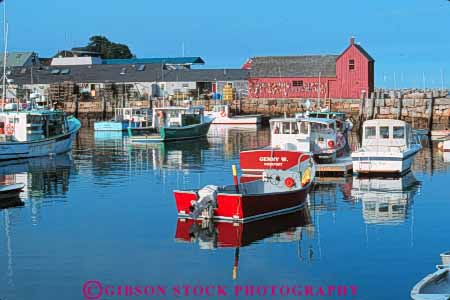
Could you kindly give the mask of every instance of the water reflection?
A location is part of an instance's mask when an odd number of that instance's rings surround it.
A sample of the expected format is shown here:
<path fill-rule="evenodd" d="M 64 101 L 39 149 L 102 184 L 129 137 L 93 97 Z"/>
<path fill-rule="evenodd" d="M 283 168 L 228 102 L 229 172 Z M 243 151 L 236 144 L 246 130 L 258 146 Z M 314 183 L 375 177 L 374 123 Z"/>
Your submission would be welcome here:
<path fill-rule="evenodd" d="M 366 224 L 378 224 L 395 225 L 403 223 L 407 219 L 408 209 L 412 206 L 414 197 L 420 187 L 420 182 L 415 178 L 414 173 L 410 172 L 402 177 L 394 178 L 363 178 L 353 177 L 353 187 L 351 193 L 353 198 L 362 202 L 363 219 Z"/>
<path fill-rule="evenodd" d="M 36 199 L 63 195 L 68 191 L 69 185 L 69 177 L 73 163 L 70 153 L 49 157 L 43 157 L 7 162 L 0 164 L 0 175 L 6 184 L 21 183 L 25 185 L 23 193 L 20 195 L 22 199 Z"/>
<path fill-rule="evenodd" d="M 206 138 L 194 141 L 184 141 L 168 143 L 129 144 L 129 150 L 130 160 L 148 167 L 148 169 L 160 169 L 164 168 L 173 169 L 180 169 L 180 170 L 200 167 L 204 161 L 205 158 L 204 151 L 210 149 L 210 144 Z"/>
<path fill-rule="evenodd" d="M 300 241 L 302 233 L 302 228 L 312 223 L 310 213 L 308 208 L 303 209 L 293 213 L 260 220 L 247 223 L 217 222 L 209 221 L 195 221 L 191 219 L 178 219 L 177 224 L 175 238 L 177 242 L 181 242 L 198 243 L 201 249 L 209 249 L 233 247 L 245 247 L 265 239 L 272 242 L 285 242 Z"/>

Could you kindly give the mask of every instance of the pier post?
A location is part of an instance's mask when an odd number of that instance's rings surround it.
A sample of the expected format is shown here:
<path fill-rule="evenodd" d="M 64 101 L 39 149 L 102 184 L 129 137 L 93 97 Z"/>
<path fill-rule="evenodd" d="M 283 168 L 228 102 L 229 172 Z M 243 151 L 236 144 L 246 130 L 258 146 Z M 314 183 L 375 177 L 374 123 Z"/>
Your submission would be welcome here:
<path fill-rule="evenodd" d="M 75 98 L 75 111 L 74 113 L 76 118 L 78 118 L 79 108 L 79 96 L 78 94 Z"/>
<path fill-rule="evenodd" d="M 434 96 L 432 93 L 431 96 L 429 103 L 428 112 L 428 126 L 429 134 L 431 137 L 431 132 L 433 128 L 433 120 L 434 102 Z"/>
<path fill-rule="evenodd" d="M 102 120 L 104 121 L 106 118 L 106 110 L 107 112 L 106 105 L 106 100 L 104 94 L 102 97 Z"/>
<path fill-rule="evenodd" d="M 397 120 L 401 120 L 402 118 L 403 99 L 403 95 L 404 94 L 400 93 L 398 99 L 398 107 L 397 116 Z"/>
<path fill-rule="evenodd" d="M 369 106 L 367 114 L 367 119 L 373 119 L 375 113 L 375 109 L 376 97 L 375 96 L 371 97 L 371 98 L 369 102 Z"/>

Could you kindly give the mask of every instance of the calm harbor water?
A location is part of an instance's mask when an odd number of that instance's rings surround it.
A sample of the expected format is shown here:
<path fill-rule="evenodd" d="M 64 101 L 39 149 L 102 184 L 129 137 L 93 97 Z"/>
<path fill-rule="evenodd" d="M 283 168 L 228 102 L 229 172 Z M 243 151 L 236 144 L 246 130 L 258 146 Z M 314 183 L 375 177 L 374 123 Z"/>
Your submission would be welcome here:
<path fill-rule="evenodd" d="M 233 285 L 311 285 L 315 286 L 350 285 L 358 287 L 357 299 L 409 299 L 410 290 L 416 282 L 432 271 L 439 262 L 439 253 L 450 249 L 448 218 L 450 210 L 450 159 L 437 152 L 436 146 L 425 141 L 423 151 L 416 157 L 412 173 L 400 179 L 361 180 L 354 178 L 320 178 L 310 194 L 308 207 L 297 213 L 242 226 L 210 225 L 202 227 L 177 220 L 172 191 L 176 189 L 232 183 L 231 164 L 238 164 L 239 150 L 264 146 L 269 143 L 269 132 L 265 129 L 229 129 L 215 126 L 207 140 L 158 146 L 141 146 L 129 145 L 126 138 L 110 133 L 95 134 L 89 130 L 81 130 L 72 154 L 47 158 L 28 160 L 0 166 L 0 176 L 4 182 L 18 181 L 27 184 L 20 201 L 0 202 L 0 299 L 83 299 L 83 284 L 89 279 L 112 285 Z M 233 280 L 233 267 L 237 264 L 237 279 Z M 313 297 L 310 299 L 337 299 L 337 297 Z"/>

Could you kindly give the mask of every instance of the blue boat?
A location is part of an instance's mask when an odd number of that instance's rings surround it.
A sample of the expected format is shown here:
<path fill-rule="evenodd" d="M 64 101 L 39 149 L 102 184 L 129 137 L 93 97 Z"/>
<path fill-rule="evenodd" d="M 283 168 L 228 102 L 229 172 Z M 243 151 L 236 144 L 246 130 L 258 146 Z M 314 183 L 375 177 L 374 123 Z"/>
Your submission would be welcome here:
<path fill-rule="evenodd" d="M 151 112 L 149 109 L 141 108 L 116 108 L 115 111 L 115 115 L 114 119 L 107 121 L 100 121 L 94 123 L 94 131 L 125 131 L 129 128 L 145 128 L 151 126 Z"/>
<path fill-rule="evenodd" d="M 6 106 L 0 114 L 0 161 L 20 159 L 44 156 L 69 152 L 72 148 L 73 141 L 81 125 L 80 121 L 71 116 L 67 117 L 64 111 L 56 110 L 33 109 L 29 110 L 20 110 L 15 107 L 10 109 Z"/>

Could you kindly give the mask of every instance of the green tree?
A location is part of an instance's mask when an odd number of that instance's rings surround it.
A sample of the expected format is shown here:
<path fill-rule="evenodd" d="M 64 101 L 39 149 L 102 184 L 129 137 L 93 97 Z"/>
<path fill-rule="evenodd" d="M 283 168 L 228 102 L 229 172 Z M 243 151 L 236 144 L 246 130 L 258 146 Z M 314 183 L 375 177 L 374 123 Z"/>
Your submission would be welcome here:
<path fill-rule="evenodd" d="M 87 46 L 80 48 L 76 48 L 84 51 L 96 52 L 100 53 L 101 57 L 105 59 L 119 59 L 123 58 L 125 59 L 134 57 L 134 56 L 128 46 L 124 44 L 116 43 L 110 41 L 104 36 L 100 36 L 99 35 L 90 37 L 89 42 Z"/>

